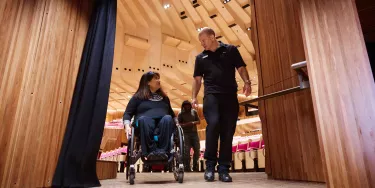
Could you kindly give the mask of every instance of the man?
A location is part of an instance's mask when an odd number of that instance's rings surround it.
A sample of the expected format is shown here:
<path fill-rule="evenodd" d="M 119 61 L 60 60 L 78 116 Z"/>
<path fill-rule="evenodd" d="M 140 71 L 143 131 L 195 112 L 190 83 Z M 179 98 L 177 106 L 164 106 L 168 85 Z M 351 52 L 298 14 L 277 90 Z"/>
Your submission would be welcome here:
<path fill-rule="evenodd" d="M 219 180 L 226 182 L 233 182 L 229 172 L 230 165 L 232 158 L 231 151 L 233 136 L 235 131 L 237 118 L 238 118 L 239 106 L 237 96 L 237 83 L 235 79 L 235 70 L 236 68 L 244 82 L 243 92 L 247 97 L 251 92 L 251 85 L 246 66 L 238 50 L 235 46 L 216 41 L 215 32 L 210 28 L 203 28 L 199 34 L 199 39 L 204 51 L 197 56 L 195 62 L 192 103 L 195 108 L 198 104 L 197 97 L 202 81 L 202 77 L 204 80 L 204 91 L 203 112 L 208 125 L 206 128 L 206 148 L 204 156 L 206 160 L 206 170 L 204 175 L 205 181 L 214 181 L 215 177 L 214 172 L 217 161 L 218 163 Z M 220 135 L 220 147 L 219 160 L 217 157 L 218 139 Z"/>
<path fill-rule="evenodd" d="M 200 146 L 198 134 L 196 125 L 200 123 L 199 117 L 197 111 L 195 111 L 192 107 L 191 103 L 188 101 L 184 101 L 182 104 L 181 111 L 178 115 L 178 121 L 183 129 L 185 145 L 184 160 L 185 171 L 189 172 L 191 171 L 190 160 L 190 148 L 193 148 L 194 152 L 193 159 L 193 171 L 198 171 L 198 162 L 200 151 Z"/>

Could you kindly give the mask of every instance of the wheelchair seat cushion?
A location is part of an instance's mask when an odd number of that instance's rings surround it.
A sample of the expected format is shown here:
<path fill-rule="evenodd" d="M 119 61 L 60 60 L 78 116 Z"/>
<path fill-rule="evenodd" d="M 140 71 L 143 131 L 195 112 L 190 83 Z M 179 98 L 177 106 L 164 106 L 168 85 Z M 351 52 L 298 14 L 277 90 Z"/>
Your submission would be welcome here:
<path fill-rule="evenodd" d="M 155 150 L 157 151 L 154 151 L 148 154 L 147 159 L 148 160 L 156 161 L 157 160 L 168 160 L 168 156 L 164 151 L 160 150 Z"/>

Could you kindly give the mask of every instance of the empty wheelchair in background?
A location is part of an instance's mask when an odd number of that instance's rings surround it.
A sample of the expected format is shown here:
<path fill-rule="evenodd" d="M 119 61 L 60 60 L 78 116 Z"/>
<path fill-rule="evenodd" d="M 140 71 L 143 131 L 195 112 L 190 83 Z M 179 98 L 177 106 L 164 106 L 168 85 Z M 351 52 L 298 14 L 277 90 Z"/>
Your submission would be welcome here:
<path fill-rule="evenodd" d="M 171 151 L 167 155 L 169 156 L 168 159 L 162 160 L 147 160 L 141 155 L 142 153 L 140 134 L 139 128 L 132 126 L 131 131 L 131 135 L 128 140 L 127 155 L 127 159 L 126 178 L 132 186 L 134 183 L 136 173 L 135 168 L 135 163 L 140 159 L 143 161 L 144 165 L 150 166 L 155 165 L 167 165 L 169 170 L 173 172 L 175 180 L 179 182 L 179 183 L 183 183 L 184 173 L 183 159 L 184 153 L 184 139 L 182 127 L 178 125 L 175 130 L 172 134 L 171 138 Z"/>

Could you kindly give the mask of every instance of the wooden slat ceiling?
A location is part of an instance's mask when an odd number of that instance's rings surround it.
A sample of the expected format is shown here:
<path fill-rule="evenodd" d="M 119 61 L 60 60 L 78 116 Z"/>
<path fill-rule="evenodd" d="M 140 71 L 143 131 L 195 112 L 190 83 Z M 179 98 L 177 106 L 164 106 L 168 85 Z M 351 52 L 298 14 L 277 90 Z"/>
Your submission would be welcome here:
<path fill-rule="evenodd" d="M 225 3 L 221 0 L 204 0 L 200 1 L 182 0 L 118 0 L 117 25 L 114 63 L 108 109 L 113 110 L 121 110 L 125 109 L 130 97 L 134 94 L 138 86 L 139 80 L 142 74 L 150 70 L 161 72 L 162 86 L 170 98 L 173 108 L 180 108 L 182 101 L 191 99 L 191 86 L 195 60 L 195 56 L 203 50 L 197 38 L 198 29 L 207 26 L 215 30 L 220 41 L 239 46 L 239 50 L 247 65 L 253 85 L 253 93 L 247 99 L 242 93 L 243 82 L 237 72 L 237 79 L 239 87 L 239 101 L 257 97 L 258 86 L 254 47 L 250 37 L 251 15 L 251 9 L 249 5 L 249 0 L 232 0 Z M 199 95 L 199 102 L 202 103 L 203 93 L 203 86 Z"/>

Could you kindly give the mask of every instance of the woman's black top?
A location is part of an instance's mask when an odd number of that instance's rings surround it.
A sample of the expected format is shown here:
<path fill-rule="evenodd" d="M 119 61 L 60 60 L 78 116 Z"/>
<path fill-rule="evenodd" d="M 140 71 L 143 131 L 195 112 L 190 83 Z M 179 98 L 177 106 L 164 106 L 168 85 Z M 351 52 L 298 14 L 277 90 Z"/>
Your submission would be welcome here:
<path fill-rule="evenodd" d="M 130 100 L 125 110 L 123 118 L 124 122 L 129 121 L 129 123 L 133 116 L 134 116 L 134 123 L 139 117 L 144 116 L 154 118 L 160 118 L 166 115 L 171 115 L 173 119 L 175 119 L 175 115 L 171 107 L 169 98 L 167 97 L 162 97 L 158 95 L 153 95 L 152 99 L 144 100 L 136 98 L 133 96 Z"/>

